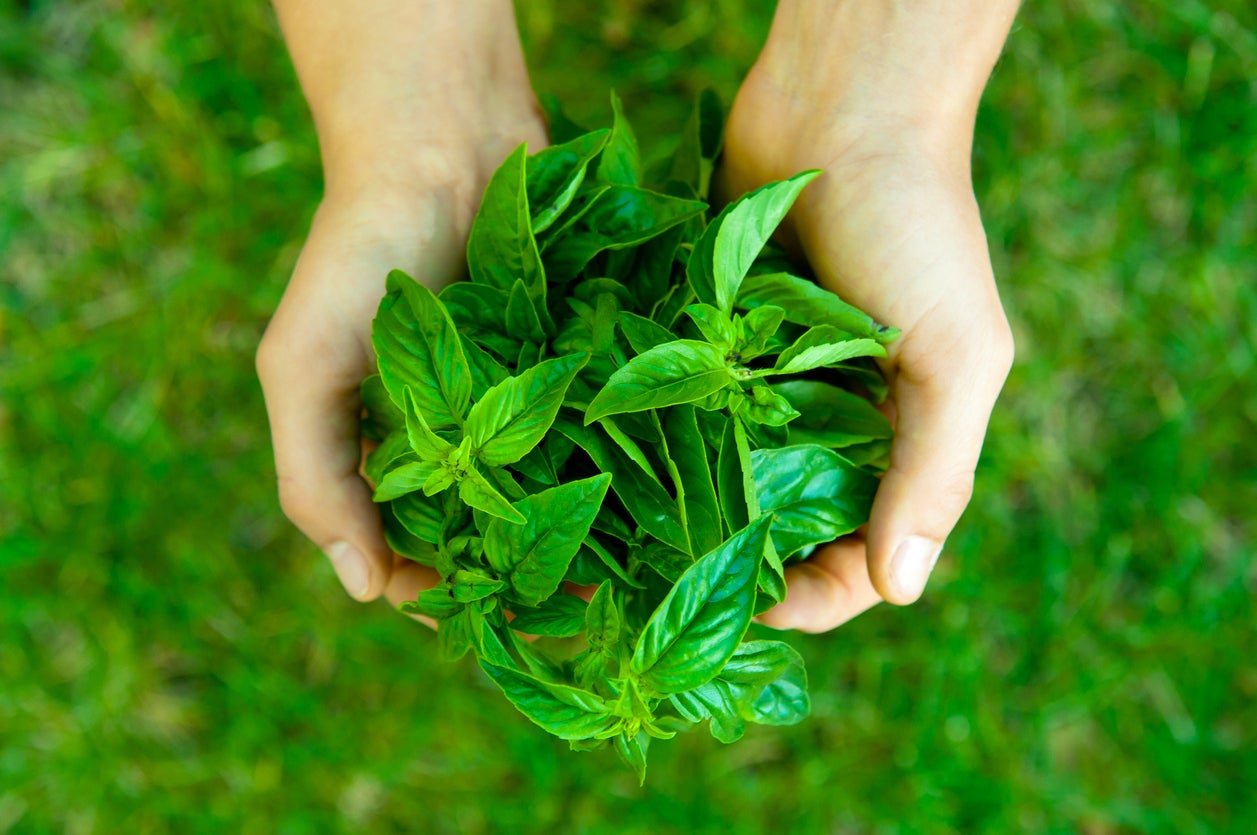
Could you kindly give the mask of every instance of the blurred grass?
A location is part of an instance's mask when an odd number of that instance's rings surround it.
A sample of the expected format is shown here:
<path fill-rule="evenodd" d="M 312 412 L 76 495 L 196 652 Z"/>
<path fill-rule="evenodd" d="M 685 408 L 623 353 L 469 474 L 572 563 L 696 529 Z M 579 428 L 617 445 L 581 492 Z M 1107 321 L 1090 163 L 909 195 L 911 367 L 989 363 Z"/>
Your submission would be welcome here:
<path fill-rule="evenodd" d="M 975 500 L 924 602 L 908 610 L 879 609 L 829 636 L 795 636 L 812 673 L 815 717 L 797 728 L 758 730 L 728 749 L 700 734 L 654 750 L 648 786 L 639 790 L 610 756 L 569 754 L 515 714 L 472 666 L 435 664 L 432 636 L 380 606 L 358 607 L 342 595 L 327 565 L 281 518 L 274 498 L 265 418 L 250 360 L 291 268 L 320 189 L 314 134 L 267 6 L 240 1 L 162 6 L 94 0 L 72 4 L 0 4 L 0 833 L 31 832 L 866 832 L 1257 832 L 1257 667 L 1254 663 L 1257 278 L 1257 29 L 1247 2 L 1069 2 L 1025 7 L 986 96 L 976 140 L 977 188 L 1020 352 L 986 446 Z M 698 87 L 714 85 L 728 102 L 765 33 L 771 9 L 753 1 L 530 0 L 520 15 L 538 89 L 556 92 L 583 122 L 606 121 L 606 87 L 620 90 L 643 138 L 672 136 Z"/>

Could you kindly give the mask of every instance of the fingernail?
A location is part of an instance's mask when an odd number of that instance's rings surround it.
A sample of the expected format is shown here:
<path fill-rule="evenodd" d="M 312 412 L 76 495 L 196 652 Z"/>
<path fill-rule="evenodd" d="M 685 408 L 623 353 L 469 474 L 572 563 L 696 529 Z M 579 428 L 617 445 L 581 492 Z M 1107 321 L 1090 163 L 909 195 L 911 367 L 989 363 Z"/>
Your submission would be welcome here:
<path fill-rule="evenodd" d="M 892 578 L 897 588 L 903 595 L 915 598 L 923 592 L 929 577 L 941 553 L 942 546 L 937 542 L 921 536 L 910 536 L 901 542 L 896 551 L 892 561 Z"/>
<path fill-rule="evenodd" d="M 362 554 L 350 544 L 343 542 L 335 542 L 324 551 L 331 562 L 338 577 L 347 592 L 356 599 L 362 599 L 367 593 L 370 582 L 369 569 L 366 561 Z"/>

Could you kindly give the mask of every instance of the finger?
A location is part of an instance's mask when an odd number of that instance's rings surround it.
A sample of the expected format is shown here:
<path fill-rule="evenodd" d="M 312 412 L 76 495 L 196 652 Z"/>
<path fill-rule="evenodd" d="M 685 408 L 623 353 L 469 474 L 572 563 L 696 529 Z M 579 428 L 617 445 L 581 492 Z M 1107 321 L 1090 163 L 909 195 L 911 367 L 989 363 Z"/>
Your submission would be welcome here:
<path fill-rule="evenodd" d="M 328 556 L 343 586 L 352 597 L 363 601 L 378 598 L 389 581 L 393 555 L 384 541 L 379 514 L 358 471 L 361 452 L 359 437 L 359 383 L 370 367 L 355 340 L 346 337 L 344 323 L 328 321 L 319 308 L 302 310 L 282 305 L 258 349 L 257 364 L 271 426 L 281 506 L 290 520 Z"/>
<path fill-rule="evenodd" d="M 985 316 L 975 315 L 973 321 L 990 323 L 984 328 L 969 322 L 957 329 L 941 321 L 904 337 L 891 392 L 895 402 L 896 432 L 891 451 L 891 464 L 878 490 L 869 521 L 868 568 L 873 587 L 887 602 L 909 604 L 920 597 L 946 540 L 972 497 L 975 470 L 993 405 L 1012 363 L 1012 339 L 1002 313 L 994 310 Z"/>
<path fill-rule="evenodd" d="M 437 585 L 440 579 L 439 575 L 434 569 L 406 559 L 402 557 L 397 557 L 387 585 L 384 591 L 384 596 L 395 607 L 406 601 L 414 601 L 420 593 Z M 409 617 L 434 629 L 436 628 L 436 621 L 429 617 L 418 615 L 408 615 Z"/>
<path fill-rule="evenodd" d="M 869 579 L 864 541 L 856 537 L 849 537 L 824 546 L 805 561 L 788 567 L 785 572 L 788 592 L 784 601 L 758 617 L 758 622 L 776 629 L 792 629 L 815 633 L 831 630 L 869 609 L 881 600 Z"/>

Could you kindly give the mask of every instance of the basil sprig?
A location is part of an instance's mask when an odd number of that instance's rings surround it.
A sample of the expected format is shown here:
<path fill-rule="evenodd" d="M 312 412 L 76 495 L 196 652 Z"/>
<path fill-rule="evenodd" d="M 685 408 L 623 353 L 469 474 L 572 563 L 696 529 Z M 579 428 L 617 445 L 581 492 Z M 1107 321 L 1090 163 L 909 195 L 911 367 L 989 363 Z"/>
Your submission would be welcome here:
<path fill-rule="evenodd" d="M 434 293 L 398 270 L 391 273 L 372 331 L 380 372 L 363 382 L 364 432 L 379 443 L 365 462 L 392 549 L 436 569 L 443 579 L 401 609 L 438 620 L 440 653 L 453 660 L 469 652 L 528 719 L 582 751 L 610 745 L 643 781 L 649 743 L 704 721 L 722 743 L 739 739 L 748 722 L 780 726 L 800 721 L 809 711 L 804 660 L 784 642 L 745 639 L 753 615 L 785 598 L 784 566 L 866 522 L 889 445 L 891 426 L 865 396 L 885 393 L 874 361 L 897 334 L 792 269 L 770 237 L 817 170 L 765 185 L 710 216 L 705 200 L 720 146 L 723 116 L 715 96 L 704 92 L 671 160 L 653 171 L 643 165 L 636 137 L 615 97 L 613 127 L 584 134 L 557 113 L 561 142 L 530 156 L 521 145 L 489 180 L 467 249 L 469 279 Z M 565 582 L 597 587 L 588 603 L 565 591 Z M 561 644 L 525 641 L 521 634 L 575 639 Z"/>

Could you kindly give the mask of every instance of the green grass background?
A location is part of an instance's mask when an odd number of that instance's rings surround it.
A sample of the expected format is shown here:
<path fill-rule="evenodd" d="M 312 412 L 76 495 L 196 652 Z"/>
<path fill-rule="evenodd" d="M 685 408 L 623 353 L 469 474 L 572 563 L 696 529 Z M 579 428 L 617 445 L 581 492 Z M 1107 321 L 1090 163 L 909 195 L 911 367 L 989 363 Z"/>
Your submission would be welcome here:
<path fill-rule="evenodd" d="M 143 4 L 123 0 L 22 4 L 0 5 L 0 832 L 467 833 L 1257 832 L 1257 645 L 1253 617 L 1257 499 L 1257 325 L 1257 28 L 1247 0 L 1031 3 L 1023 10 L 985 98 L 976 139 L 976 182 L 1019 355 L 990 431 L 974 500 L 924 601 L 909 609 L 880 608 L 830 635 L 792 637 L 809 662 L 816 715 L 797 728 L 756 730 L 730 748 L 699 733 L 653 749 L 649 783 L 641 790 L 608 752 L 576 756 L 520 718 L 471 664 L 434 664 L 434 636 L 380 604 L 362 607 L 345 598 L 327 564 L 281 517 L 274 494 L 268 434 L 251 354 L 297 255 L 321 186 L 314 135 L 269 8 L 257 2 Z M 728 100 L 765 34 L 771 3 L 527 0 L 520 17 L 538 89 L 556 92 L 584 122 L 605 123 L 607 87 L 620 90 L 646 144 L 671 141 L 697 88 L 711 84 Z"/>

